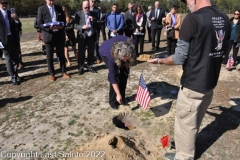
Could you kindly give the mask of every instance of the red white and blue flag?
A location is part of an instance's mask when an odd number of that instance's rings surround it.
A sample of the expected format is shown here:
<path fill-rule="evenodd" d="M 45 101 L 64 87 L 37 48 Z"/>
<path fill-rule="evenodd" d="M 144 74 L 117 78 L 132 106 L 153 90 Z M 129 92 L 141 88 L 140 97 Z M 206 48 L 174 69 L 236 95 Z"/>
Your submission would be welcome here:
<path fill-rule="evenodd" d="M 233 65 L 234 64 L 234 60 L 232 55 L 230 55 L 226 66 L 226 69 L 230 69 Z"/>
<path fill-rule="evenodd" d="M 146 109 L 148 107 L 150 100 L 150 95 L 146 85 L 143 77 L 141 73 L 140 77 L 139 84 L 137 92 L 135 99 L 143 108 L 144 109 Z"/>

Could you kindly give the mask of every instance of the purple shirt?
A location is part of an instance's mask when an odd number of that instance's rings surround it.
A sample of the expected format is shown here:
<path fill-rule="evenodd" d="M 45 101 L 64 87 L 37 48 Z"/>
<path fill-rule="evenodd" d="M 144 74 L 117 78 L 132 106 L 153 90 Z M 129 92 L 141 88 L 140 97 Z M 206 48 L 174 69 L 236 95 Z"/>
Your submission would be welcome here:
<path fill-rule="evenodd" d="M 127 41 L 128 38 L 129 40 L 129 37 L 124 36 L 120 35 L 118 35 L 108 40 L 103 42 L 99 49 L 99 51 L 100 55 L 106 58 L 107 58 L 108 62 L 108 67 L 109 71 L 108 75 L 108 79 L 110 83 L 114 84 L 118 83 L 118 75 L 117 77 L 118 71 L 118 66 L 117 66 L 113 57 L 111 54 L 111 50 L 113 45 L 113 43 L 121 41 Z M 134 44 L 135 42 L 134 40 L 130 38 L 133 41 Z"/>

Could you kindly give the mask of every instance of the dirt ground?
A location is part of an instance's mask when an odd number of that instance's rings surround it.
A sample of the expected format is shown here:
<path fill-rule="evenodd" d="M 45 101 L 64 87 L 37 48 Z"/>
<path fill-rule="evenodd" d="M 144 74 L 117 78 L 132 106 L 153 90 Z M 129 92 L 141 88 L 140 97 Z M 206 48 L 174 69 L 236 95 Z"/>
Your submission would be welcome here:
<path fill-rule="evenodd" d="M 154 65 L 143 62 L 139 62 L 131 68 L 131 76 L 127 86 L 127 96 L 128 106 L 121 105 L 119 110 L 112 110 L 108 104 L 108 96 L 109 84 L 107 80 L 107 75 L 108 71 L 103 63 L 95 65 L 98 72 L 97 74 L 87 72 L 80 76 L 77 73 L 77 64 L 72 51 L 70 52 L 72 65 L 66 69 L 72 77 L 71 79 L 65 79 L 61 77 L 59 67 L 56 62 L 55 65 L 57 80 L 51 83 L 49 80 L 45 56 L 41 54 L 41 43 L 35 39 L 35 34 L 29 34 L 22 37 L 21 47 L 25 66 L 21 71 L 19 75 L 25 79 L 20 86 L 15 86 L 10 83 L 10 79 L 4 66 L 4 61 L 0 60 L 0 147 L 0 159 L 64 159 L 76 159 L 137 160 L 163 160 L 165 151 L 176 152 L 169 146 L 163 149 L 159 139 L 168 134 L 171 142 L 173 140 L 174 128 L 174 118 L 176 105 L 177 93 L 182 70 L 182 66 L 174 66 Z M 240 126 L 240 85 L 239 81 L 240 77 L 240 73 L 236 68 L 228 72 L 223 64 L 221 71 L 220 79 L 216 88 L 213 100 L 204 118 L 198 137 L 196 145 L 197 150 L 195 159 L 240 160 Z M 143 110 L 134 100 L 138 85 L 139 77 L 142 72 L 151 95 L 151 100 L 148 110 Z M 162 36 L 161 51 L 150 51 L 151 47 L 151 43 L 145 43 L 143 51 L 147 54 L 155 54 L 166 55 L 166 42 Z M 125 126 L 121 127 L 116 121 L 116 116 L 123 117 Z"/>

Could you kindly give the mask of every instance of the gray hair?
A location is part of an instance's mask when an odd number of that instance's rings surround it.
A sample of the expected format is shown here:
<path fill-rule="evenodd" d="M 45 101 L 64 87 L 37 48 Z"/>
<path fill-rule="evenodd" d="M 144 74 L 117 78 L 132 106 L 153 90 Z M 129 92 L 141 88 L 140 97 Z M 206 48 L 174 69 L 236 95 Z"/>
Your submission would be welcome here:
<path fill-rule="evenodd" d="M 124 57 L 129 57 L 129 61 L 131 65 L 135 60 L 136 56 L 136 54 L 135 47 L 131 39 L 128 39 L 128 40 L 124 42 L 125 41 L 121 41 L 114 43 L 112 48 L 111 53 L 118 67 L 121 67 L 121 58 Z"/>

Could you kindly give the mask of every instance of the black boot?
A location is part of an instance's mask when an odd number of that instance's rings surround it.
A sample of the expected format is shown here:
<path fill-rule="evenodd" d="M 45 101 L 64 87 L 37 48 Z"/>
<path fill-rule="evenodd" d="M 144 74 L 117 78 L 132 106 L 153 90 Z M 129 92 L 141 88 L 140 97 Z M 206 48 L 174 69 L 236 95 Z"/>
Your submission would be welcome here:
<path fill-rule="evenodd" d="M 46 49 L 45 45 L 42 44 L 42 51 L 43 55 L 46 55 Z"/>

